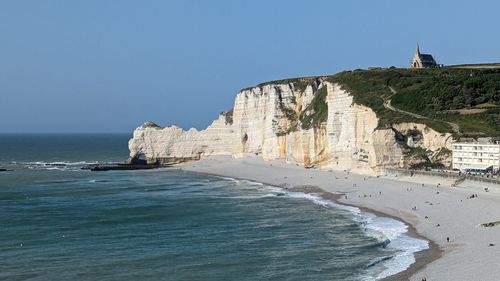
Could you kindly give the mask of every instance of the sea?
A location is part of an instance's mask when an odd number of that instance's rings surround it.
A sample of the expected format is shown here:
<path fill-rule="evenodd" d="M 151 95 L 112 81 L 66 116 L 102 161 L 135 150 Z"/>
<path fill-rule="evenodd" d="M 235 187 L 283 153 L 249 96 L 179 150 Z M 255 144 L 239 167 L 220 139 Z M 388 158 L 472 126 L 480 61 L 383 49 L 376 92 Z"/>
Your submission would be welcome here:
<path fill-rule="evenodd" d="M 81 168 L 89 164 L 121 162 L 127 159 L 129 134 L 2 134 L 0 138 L 0 167 L 11 171 L 0 172 L 0 280 L 266 280 L 379 280 L 404 270 L 415 261 L 414 253 L 428 248 L 428 241 L 408 235 L 407 225 L 391 218 L 376 216 L 353 207 L 340 205 L 311 194 L 292 192 L 256 182 L 188 172 L 175 168 L 148 170 L 92 172 Z"/>

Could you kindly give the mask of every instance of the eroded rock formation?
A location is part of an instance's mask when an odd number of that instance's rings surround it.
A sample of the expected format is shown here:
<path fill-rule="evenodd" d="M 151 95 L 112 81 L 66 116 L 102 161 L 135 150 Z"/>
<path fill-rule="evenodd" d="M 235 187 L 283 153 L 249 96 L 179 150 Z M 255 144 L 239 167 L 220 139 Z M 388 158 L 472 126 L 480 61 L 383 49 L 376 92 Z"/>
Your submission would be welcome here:
<path fill-rule="evenodd" d="M 349 169 L 357 172 L 370 173 L 379 171 L 386 167 L 405 167 L 426 162 L 438 161 L 446 165 L 449 158 L 443 151 L 451 148 L 451 135 L 438 133 L 425 125 L 416 123 L 400 123 L 388 128 L 379 128 L 377 116 L 371 108 L 354 103 L 352 96 L 339 85 L 319 79 L 305 79 L 294 83 L 272 83 L 240 91 L 236 97 L 233 110 L 220 115 L 212 124 L 202 131 L 192 129 L 185 131 L 175 126 L 162 128 L 149 122 L 137 128 L 134 132 L 133 138 L 129 141 L 130 157 L 145 159 L 149 162 L 174 163 L 190 160 L 194 160 L 211 155 L 230 155 L 234 157 L 259 156 L 266 160 L 279 159 L 306 167 L 317 167 L 341 170 Z M 429 156 L 415 159 L 412 154 L 417 150 Z"/>

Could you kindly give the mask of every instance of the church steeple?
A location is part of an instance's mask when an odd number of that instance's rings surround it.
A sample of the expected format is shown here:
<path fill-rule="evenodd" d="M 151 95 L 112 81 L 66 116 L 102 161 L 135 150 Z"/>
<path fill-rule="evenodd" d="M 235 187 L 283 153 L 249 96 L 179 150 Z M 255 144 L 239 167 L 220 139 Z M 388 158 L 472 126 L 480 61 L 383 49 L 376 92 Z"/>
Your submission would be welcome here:
<path fill-rule="evenodd" d="M 410 66 L 412 68 L 435 68 L 440 67 L 436 62 L 431 54 L 424 54 L 420 53 L 420 48 L 418 43 L 417 41 L 415 54 L 414 54 L 412 62 Z"/>

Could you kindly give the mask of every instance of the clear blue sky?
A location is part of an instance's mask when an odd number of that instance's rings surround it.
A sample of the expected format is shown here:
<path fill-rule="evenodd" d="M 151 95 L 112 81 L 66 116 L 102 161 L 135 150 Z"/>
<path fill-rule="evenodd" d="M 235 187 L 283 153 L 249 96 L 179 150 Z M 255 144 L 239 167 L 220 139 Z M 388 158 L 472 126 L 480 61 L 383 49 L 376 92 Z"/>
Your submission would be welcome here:
<path fill-rule="evenodd" d="M 175 1 L 73 0 L 46 1 L 2 0 L 0 4 L 0 132 L 130 132 L 145 121 L 151 120 L 161 125 L 177 124 L 185 128 L 193 127 L 202 128 L 209 124 L 220 112 L 231 108 L 237 90 L 265 81 L 293 77 L 331 74 L 343 70 L 376 66 L 408 66 L 418 40 L 422 51 L 432 53 L 439 63 L 451 64 L 500 61 L 499 1 L 327 1 L 253 0 L 199 1 L 181 0 Z"/>

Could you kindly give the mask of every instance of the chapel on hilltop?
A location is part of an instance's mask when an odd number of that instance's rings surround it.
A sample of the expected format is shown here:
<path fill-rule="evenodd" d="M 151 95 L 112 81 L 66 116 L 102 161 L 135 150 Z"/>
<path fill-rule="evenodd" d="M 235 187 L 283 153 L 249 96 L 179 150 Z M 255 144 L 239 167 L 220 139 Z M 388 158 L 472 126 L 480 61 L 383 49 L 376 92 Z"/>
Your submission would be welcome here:
<path fill-rule="evenodd" d="M 440 66 L 436 63 L 436 62 L 431 54 L 424 54 L 420 53 L 419 45 L 417 42 L 417 46 L 416 51 L 413 57 L 412 64 L 411 62 L 410 68 L 436 68 Z"/>

